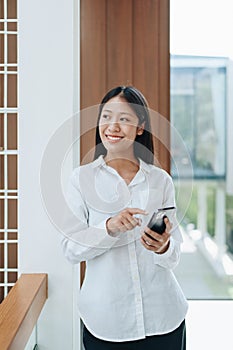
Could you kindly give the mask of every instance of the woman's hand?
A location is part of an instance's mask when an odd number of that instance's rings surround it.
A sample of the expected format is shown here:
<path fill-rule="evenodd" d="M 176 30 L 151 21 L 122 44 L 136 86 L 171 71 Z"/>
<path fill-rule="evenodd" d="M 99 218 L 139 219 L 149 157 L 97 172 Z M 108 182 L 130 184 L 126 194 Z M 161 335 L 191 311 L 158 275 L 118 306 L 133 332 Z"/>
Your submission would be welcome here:
<path fill-rule="evenodd" d="M 172 227 L 171 223 L 169 222 L 168 218 L 165 218 L 164 221 L 166 225 L 166 228 L 163 234 L 159 234 L 151 230 L 147 227 L 145 227 L 143 235 L 141 237 L 141 242 L 146 249 L 154 252 L 160 254 L 165 253 L 169 247 L 170 239 L 170 233 L 169 233 Z"/>
<path fill-rule="evenodd" d="M 138 218 L 133 216 L 136 214 L 140 214 L 145 215 L 149 214 L 147 212 L 138 208 L 126 208 L 117 215 L 108 219 L 106 223 L 107 230 L 110 235 L 113 234 L 120 232 L 125 232 L 131 230 L 137 226 L 141 226 L 141 220 Z"/>

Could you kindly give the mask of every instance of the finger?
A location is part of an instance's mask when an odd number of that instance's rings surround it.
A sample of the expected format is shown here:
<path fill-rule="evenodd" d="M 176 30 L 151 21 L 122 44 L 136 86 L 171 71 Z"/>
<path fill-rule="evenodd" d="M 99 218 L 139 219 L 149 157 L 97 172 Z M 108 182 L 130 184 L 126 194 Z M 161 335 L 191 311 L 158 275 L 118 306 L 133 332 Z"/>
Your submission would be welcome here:
<path fill-rule="evenodd" d="M 131 214 L 127 212 L 123 214 L 122 213 L 122 217 L 129 221 L 134 227 L 139 224 L 140 220 L 140 219 L 131 215 Z"/>
<path fill-rule="evenodd" d="M 122 225 L 124 225 L 127 230 L 132 230 L 136 225 L 136 223 L 134 224 L 130 222 L 127 218 L 122 217 L 121 220 Z"/>
<path fill-rule="evenodd" d="M 167 242 L 162 244 L 160 243 L 159 243 L 151 245 L 147 239 L 145 241 L 142 236 L 140 240 L 142 244 L 147 250 L 152 251 L 156 253 L 160 253 L 163 252 L 164 248 L 167 247 L 166 251 L 168 249 L 170 240 L 166 241 Z"/>
<path fill-rule="evenodd" d="M 149 246 L 152 246 L 157 247 L 158 243 L 159 242 L 157 242 L 146 234 L 142 235 L 141 237 L 145 243 Z"/>
<path fill-rule="evenodd" d="M 146 215 L 150 214 L 146 211 L 138 208 L 126 208 L 125 211 L 126 211 L 132 215 L 139 214 Z"/>
<path fill-rule="evenodd" d="M 127 218 L 131 224 L 135 227 L 136 226 L 141 226 L 141 222 L 142 222 L 141 218 L 136 217 L 132 216 L 129 214 L 128 214 Z"/>
<path fill-rule="evenodd" d="M 156 248 L 156 247 L 149 244 L 147 243 L 149 242 L 144 241 L 142 237 L 141 238 L 140 240 L 142 244 L 147 250 L 154 251 L 154 252 L 159 248 Z"/>
<path fill-rule="evenodd" d="M 121 222 L 125 225 L 126 225 L 127 228 L 131 230 L 132 229 L 136 226 L 138 225 L 138 221 L 137 218 L 135 218 L 128 213 L 123 213 L 120 218 Z"/>
<path fill-rule="evenodd" d="M 148 234 L 154 239 L 157 241 L 163 241 L 162 235 L 156 232 L 151 230 L 147 227 L 145 227 L 144 230 L 144 232 Z"/>
<path fill-rule="evenodd" d="M 152 240 L 148 235 L 144 234 L 141 236 L 141 237 L 146 244 L 149 245 L 154 245 L 152 244 L 156 241 L 153 242 L 153 238 Z"/>
<path fill-rule="evenodd" d="M 146 235 L 148 234 L 146 234 L 142 236 L 143 241 L 149 246 L 154 248 L 154 251 L 156 251 L 160 249 L 161 247 L 162 245 L 163 247 L 164 242 L 160 241 L 160 242 L 151 238 Z"/>
<path fill-rule="evenodd" d="M 164 253 L 169 247 L 170 243 L 170 239 L 169 239 L 155 252 L 157 253 L 161 254 L 159 253 Z"/>
<path fill-rule="evenodd" d="M 166 230 L 165 230 L 168 234 L 170 232 L 172 227 L 172 224 L 167 217 L 166 219 L 165 217 L 164 222 L 166 226 Z"/>
<path fill-rule="evenodd" d="M 146 248 L 152 245 L 150 243 L 149 240 L 148 238 L 148 240 L 146 239 L 142 236 L 140 240 L 141 240 L 141 242 Z"/>
<path fill-rule="evenodd" d="M 126 226 L 122 223 L 118 226 L 118 230 L 121 232 L 126 232 L 128 230 Z"/>
<path fill-rule="evenodd" d="M 143 235 L 141 236 L 147 235 L 151 236 L 151 239 L 156 241 L 153 241 L 158 243 L 154 243 L 153 244 L 154 247 L 159 248 L 162 246 L 167 244 L 167 243 L 170 239 L 170 233 L 164 232 L 162 235 L 148 229 L 146 233 L 146 230 L 145 230 Z M 147 240 L 147 238 L 144 239 Z"/>

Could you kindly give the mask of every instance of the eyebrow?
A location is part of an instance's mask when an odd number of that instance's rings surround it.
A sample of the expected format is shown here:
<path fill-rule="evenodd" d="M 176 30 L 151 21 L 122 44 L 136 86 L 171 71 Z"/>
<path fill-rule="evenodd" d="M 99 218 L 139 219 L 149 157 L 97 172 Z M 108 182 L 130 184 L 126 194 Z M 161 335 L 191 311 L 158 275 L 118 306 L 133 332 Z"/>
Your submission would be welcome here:
<path fill-rule="evenodd" d="M 134 116 L 134 115 L 128 112 L 122 112 L 124 111 L 120 112 L 119 113 L 119 114 L 124 115 Z M 112 110 L 107 109 L 103 109 L 102 113 L 103 112 L 108 112 L 112 113 Z"/>

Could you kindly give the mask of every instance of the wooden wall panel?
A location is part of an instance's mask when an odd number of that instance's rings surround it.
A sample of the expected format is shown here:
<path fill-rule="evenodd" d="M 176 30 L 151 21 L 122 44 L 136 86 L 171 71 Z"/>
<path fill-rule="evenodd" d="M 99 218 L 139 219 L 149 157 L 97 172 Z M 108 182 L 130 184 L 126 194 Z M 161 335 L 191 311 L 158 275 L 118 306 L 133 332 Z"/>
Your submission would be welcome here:
<path fill-rule="evenodd" d="M 4 189 L 4 156 L 2 155 L 0 155 L 0 188 L 1 190 Z"/>
<path fill-rule="evenodd" d="M 7 178 L 8 184 L 8 189 L 11 190 L 16 190 L 17 192 L 18 186 L 18 170 L 17 155 L 9 155 L 8 158 L 8 167 L 7 165 L 8 171 L 8 180 Z"/>
<path fill-rule="evenodd" d="M 5 210 L 4 206 L 4 202 L 1 198 L 0 200 L 0 229 L 4 229 L 4 222 L 5 224 L 4 214 Z M 0 267 L 1 267 L 5 266 L 3 265 L 4 263 L 2 265 L 2 261 L 0 259 Z M 1 237 L 2 237 L 2 233 L 1 232 Z M 0 238 L 3 239 L 4 239 L 4 238 Z M 3 245 L 2 246 L 3 248 Z"/>
<path fill-rule="evenodd" d="M 4 17 L 4 0 L 0 0 L 0 19 L 3 19 Z"/>
<path fill-rule="evenodd" d="M 159 64 L 159 113 L 168 121 L 170 121 L 170 39 L 169 35 L 170 31 L 170 6 L 169 0 L 159 1 L 159 26 L 158 30 L 160 41 L 158 66 Z M 159 124 L 159 133 L 160 137 L 163 142 L 158 145 L 159 161 L 163 168 L 170 172 L 170 125 L 163 118 Z"/>
<path fill-rule="evenodd" d="M 170 78 L 169 32 L 169 0 L 81 0 L 81 108 L 98 104 L 106 92 L 113 87 L 119 85 L 133 85 L 143 92 L 151 109 L 157 112 L 152 115 L 152 129 L 154 133 L 158 133 L 162 142 L 154 138 L 155 146 L 159 162 L 163 168 L 169 171 L 170 167 L 170 161 L 169 152 L 163 144 L 165 141 L 169 146 L 169 127 L 159 118 L 159 114 L 169 121 L 170 109 L 170 87 L 169 82 Z M 90 161 L 91 157 L 85 157 L 89 150 L 94 148 L 94 129 L 84 135 L 81 140 L 81 159 L 85 159 L 84 162 Z M 81 130 L 86 130 L 88 117 L 84 117 L 81 123 Z"/>
<path fill-rule="evenodd" d="M 7 56 L 7 61 L 10 65 L 11 63 L 13 64 L 17 63 L 17 35 L 10 34 L 12 35 L 8 35 L 7 40 L 7 45 L 8 49 Z"/>
<path fill-rule="evenodd" d="M 0 151 L 4 150 L 4 114 L 2 113 L 0 113 Z M 0 168 L 1 170 L 1 166 Z"/>
<path fill-rule="evenodd" d="M 8 113 L 7 122 L 7 149 L 12 150 L 17 150 L 18 146 L 18 135 L 17 118 L 17 114 L 15 113 Z M 2 143 L 3 144 L 1 141 L 1 135 L 0 137 L 0 147 Z M 1 127 L 1 119 L 0 120 L 0 129 Z M 1 118 L 1 115 L 0 117 Z"/>
<path fill-rule="evenodd" d="M 134 19 L 133 28 L 134 32 L 133 43 L 133 79 L 134 85 L 140 89 L 144 94 L 151 108 L 157 110 L 158 108 L 159 80 L 158 81 L 159 70 L 158 63 L 159 51 L 158 28 L 158 19 L 159 15 L 158 8 L 158 0 L 147 0 L 143 1 L 137 0 L 134 3 Z"/>
<path fill-rule="evenodd" d="M 10 0 L 9 2 L 8 0 L 7 13 L 7 18 L 10 19 L 16 19 L 17 17 L 17 0 Z"/>
<path fill-rule="evenodd" d="M 0 34 L 0 64 L 3 64 L 4 62 L 4 34 Z M 0 30 L 3 30 L 4 28 L 5 27 L 1 26 Z"/>
<path fill-rule="evenodd" d="M 17 108 L 17 75 L 15 74 L 9 74 L 7 77 L 7 107 L 10 108 Z"/>
<path fill-rule="evenodd" d="M 132 48 L 133 42 L 133 29 L 132 25 L 133 17 L 133 6 L 134 0 L 123 0 L 113 1 L 106 1 L 107 7 L 107 26 L 106 30 L 107 38 L 107 58 L 106 60 L 107 90 L 119 85 L 128 85 L 132 84 L 133 56 Z"/>
<path fill-rule="evenodd" d="M 98 104 L 106 90 L 106 0 L 82 0 L 80 6 L 81 4 L 81 58 L 80 56 L 81 64 L 81 107 L 85 108 L 95 104 Z"/>
<path fill-rule="evenodd" d="M 81 97 L 81 110 L 98 104 L 104 95 L 106 90 L 106 61 L 107 57 L 106 52 L 106 0 L 83 0 L 80 2 L 81 22 L 81 54 L 80 58 L 81 72 L 80 71 L 81 79 Z M 84 162 L 89 162 L 93 156 L 93 152 L 89 155 L 90 150 L 94 148 L 95 129 L 89 125 L 93 125 L 93 114 L 84 112 L 81 116 L 80 124 L 82 136 L 80 142 L 81 154 Z"/>
<path fill-rule="evenodd" d="M 169 144 L 169 136 L 170 138 L 169 125 L 162 118 L 169 120 L 170 116 L 169 108 L 170 94 L 170 89 L 169 82 L 170 78 L 169 47 L 169 0 L 134 0 L 134 21 L 133 25 L 134 31 L 133 58 L 134 56 L 133 67 L 133 81 L 135 86 L 142 90 L 149 104 L 150 108 L 154 111 L 151 115 L 152 130 L 154 137 L 155 152 L 160 165 L 166 170 L 170 171 L 170 159 L 168 151 L 163 143 Z"/>
<path fill-rule="evenodd" d="M 4 82 L 4 78 L 3 74 L 0 74 L 0 108 L 4 108 L 4 88 L 5 90 Z"/>
<path fill-rule="evenodd" d="M 7 225 L 9 229 L 17 229 L 18 216 L 17 203 L 17 199 L 11 199 L 9 200 L 8 201 L 8 221 Z"/>

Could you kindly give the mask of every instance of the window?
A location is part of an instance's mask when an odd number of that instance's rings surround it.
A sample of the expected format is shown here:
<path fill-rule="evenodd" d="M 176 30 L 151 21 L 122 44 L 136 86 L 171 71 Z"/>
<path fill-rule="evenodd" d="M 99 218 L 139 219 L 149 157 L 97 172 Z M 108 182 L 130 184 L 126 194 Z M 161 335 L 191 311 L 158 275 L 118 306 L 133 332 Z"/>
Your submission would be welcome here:
<path fill-rule="evenodd" d="M 17 268 L 18 228 L 17 217 L 18 191 L 17 176 L 17 159 L 18 155 L 17 144 L 17 87 L 17 5 L 16 0 L 1 0 L 0 3 L 0 303 L 17 280 Z"/>
<path fill-rule="evenodd" d="M 230 154 L 232 145 L 229 137 L 233 122 L 232 104 L 230 96 L 232 92 L 232 61 L 233 53 L 228 50 L 230 40 L 229 33 L 229 26 L 231 22 L 226 10 L 230 2 L 226 0 L 221 4 L 221 8 L 209 1 L 201 4 L 202 11 L 200 12 L 200 1 L 187 2 L 180 0 L 179 2 L 171 1 L 171 58 L 170 62 L 171 74 L 170 86 L 171 90 L 171 122 L 175 130 L 181 137 L 191 160 L 193 173 L 188 172 L 188 161 L 182 149 L 182 144 L 177 143 L 175 133 L 171 132 L 171 146 L 172 150 L 171 171 L 178 193 L 177 200 L 178 214 L 184 239 L 182 247 L 183 252 L 180 264 L 176 270 L 176 275 L 187 297 L 191 299 L 233 299 L 232 283 L 233 273 L 233 189 L 232 182 L 233 174 Z M 220 17 L 224 19 L 223 23 L 216 28 L 216 21 L 220 22 Z"/>
<path fill-rule="evenodd" d="M 212 57 L 186 56 L 175 55 L 171 57 L 171 120 L 182 137 L 189 151 L 193 167 L 195 179 L 225 179 L 226 171 L 225 161 L 226 153 L 226 147 L 225 143 L 226 133 L 226 90 L 227 68 L 229 63 L 229 59 Z M 180 176 L 185 176 L 185 161 L 179 158 L 180 150 L 175 148 L 178 146 L 173 142 L 172 146 L 175 150 L 176 155 L 172 163 L 172 172 L 175 177 L 176 173 L 175 164 L 179 163 L 178 166 L 183 169 Z"/>

